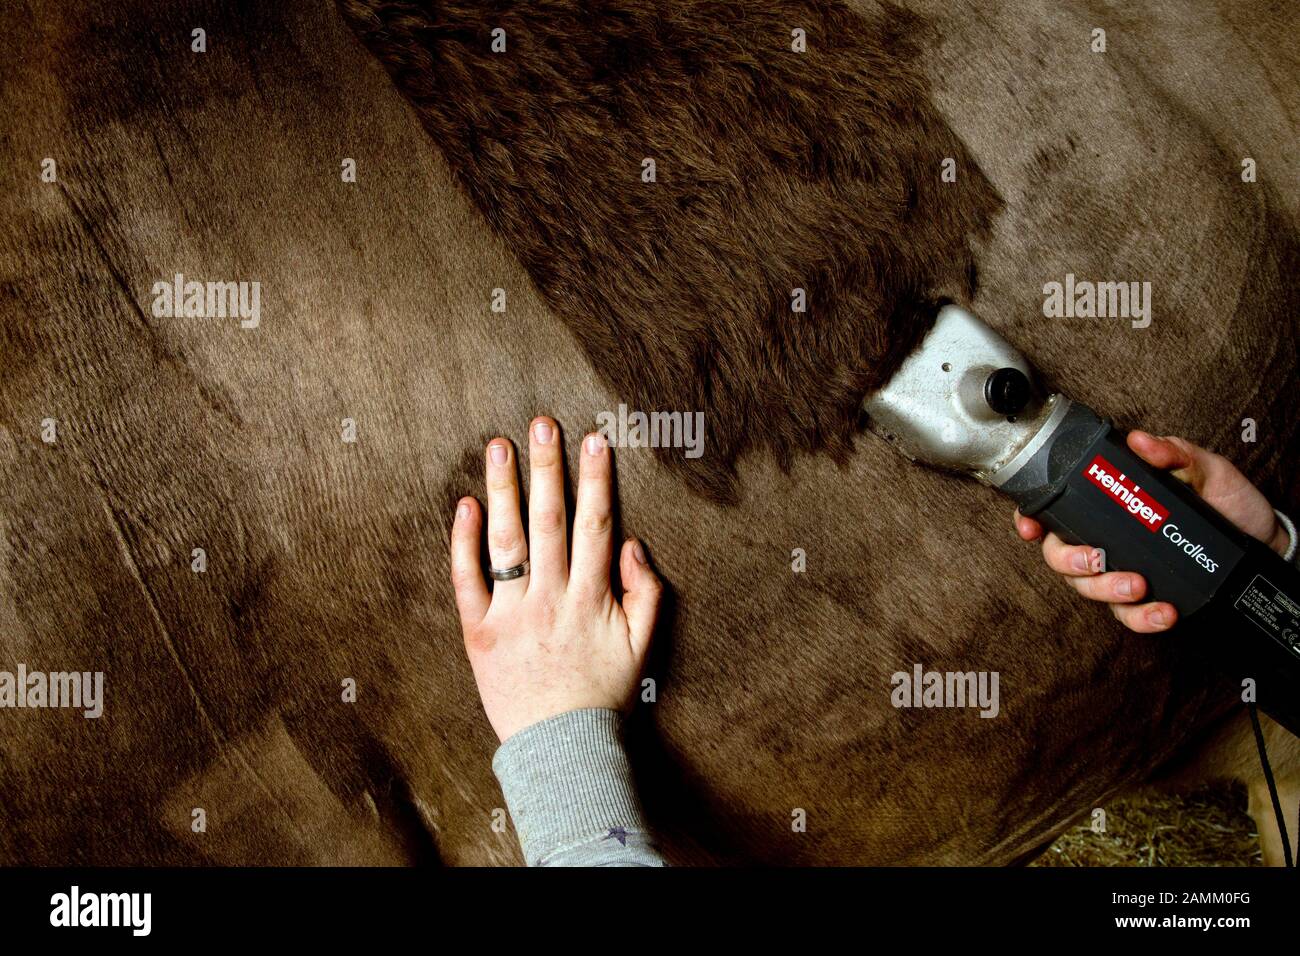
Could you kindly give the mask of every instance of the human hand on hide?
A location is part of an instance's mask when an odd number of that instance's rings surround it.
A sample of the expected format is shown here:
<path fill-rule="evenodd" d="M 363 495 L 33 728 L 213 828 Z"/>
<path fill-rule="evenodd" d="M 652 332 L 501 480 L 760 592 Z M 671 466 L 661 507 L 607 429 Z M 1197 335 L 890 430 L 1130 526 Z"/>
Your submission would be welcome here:
<path fill-rule="evenodd" d="M 451 572 L 468 655 L 488 718 L 502 742 L 530 725 L 568 711 L 586 708 L 624 709 L 633 698 L 649 644 L 661 593 L 661 583 L 649 566 L 641 543 L 629 538 L 622 546 L 619 565 L 624 592 L 621 604 L 611 592 L 610 563 L 612 550 L 611 451 L 602 435 L 587 435 L 581 450 L 571 563 L 567 543 L 562 451 L 558 425 L 550 418 L 537 418 L 530 427 L 530 469 L 529 534 L 526 540 L 521 522 L 514 446 L 500 436 L 488 443 L 486 468 L 488 542 L 491 567 L 504 570 L 530 560 L 530 571 L 513 580 L 497 581 L 489 594 L 479 560 L 483 520 L 478 501 L 469 497 L 459 500 L 451 536 Z"/>
<path fill-rule="evenodd" d="M 1264 495 L 1227 459 L 1175 436 L 1159 438 L 1136 429 L 1128 434 L 1127 444 L 1139 457 L 1155 467 L 1169 470 L 1245 533 L 1259 539 L 1281 554 L 1285 553 L 1290 539 Z M 1059 573 L 1085 598 L 1108 603 L 1113 614 L 1126 626 L 1139 634 L 1165 631 L 1176 622 L 1177 610 L 1167 602 L 1141 602 L 1146 592 L 1145 578 L 1134 572 L 1103 572 L 1101 551 L 1089 547 L 1068 545 L 1053 533 L 1046 533 L 1040 523 L 1015 511 L 1015 530 L 1026 541 L 1042 539 L 1043 556 L 1048 566 Z"/>

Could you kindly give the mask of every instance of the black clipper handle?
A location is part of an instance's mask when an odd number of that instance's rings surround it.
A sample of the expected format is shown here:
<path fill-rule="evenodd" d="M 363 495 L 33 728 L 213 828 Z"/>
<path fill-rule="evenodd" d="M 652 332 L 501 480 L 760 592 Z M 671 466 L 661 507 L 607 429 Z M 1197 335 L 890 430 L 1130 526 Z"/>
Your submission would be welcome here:
<path fill-rule="evenodd" d="M 1300 572 L 1261 542 L 1245 535 L 1182 482 L 1142 461 L 1128 447 L 1122 434 L 1086 408 L 1075 404 L 1062 425 L 1026 467 L 1002 488 L 1019 502 L 1021 513 L 1034 518 L 1067 542 L 1104 549 L 1107 569 L 1139 572 L 1149 585 L 1147 599 L 1171 602 L 1189 627 L 1207 628 L 1224 673 L 1237 679 L 1254 678 L 1259 707 L 1300 737 Z"/>

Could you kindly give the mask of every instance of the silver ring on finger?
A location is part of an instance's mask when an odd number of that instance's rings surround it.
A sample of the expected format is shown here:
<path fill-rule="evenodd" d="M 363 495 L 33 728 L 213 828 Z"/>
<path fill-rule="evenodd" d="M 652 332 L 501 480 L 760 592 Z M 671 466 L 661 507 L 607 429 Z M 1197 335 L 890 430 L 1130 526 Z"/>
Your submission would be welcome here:
<path fill-rule="evenodd" d="M 521 563 L 506 569 L 489 568 L 489 576 L 496 581 L 507 581 L 514 580 L 528 574 L 530 570 L 530 563 L 527 558 Z"/>

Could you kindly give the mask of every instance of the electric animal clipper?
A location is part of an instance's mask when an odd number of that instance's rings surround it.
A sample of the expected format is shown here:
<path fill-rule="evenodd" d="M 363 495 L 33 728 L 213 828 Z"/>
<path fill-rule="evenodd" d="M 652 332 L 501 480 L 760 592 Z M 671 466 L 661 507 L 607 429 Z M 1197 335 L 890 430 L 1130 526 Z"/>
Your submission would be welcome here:
<path fill-rule="evenodd" d="M 1103 549 L 1107 570 L 1135 571 L 1147 579 L 1147 600 L 1169 601 L 1178 610 L 1179 624 L 1195 622 L 1223 630 L 1215 651 L 1234 676 L 1255 678 L 1259 707 L 1300 736 L 1300 572 L 1264 544 L 1243 533 L 1175 477 L 1145 463 L 1126 446 L 1125 435 L 1087 406 L 1041 387 L 1026 359 L 972 313 L 953 304 L 941 307 L 932 330 L 883 388 L 863 402 L 870 428 L 913 461 L 968 475 L 1014 498 L 1020 510 L 1068 542 Z"/>

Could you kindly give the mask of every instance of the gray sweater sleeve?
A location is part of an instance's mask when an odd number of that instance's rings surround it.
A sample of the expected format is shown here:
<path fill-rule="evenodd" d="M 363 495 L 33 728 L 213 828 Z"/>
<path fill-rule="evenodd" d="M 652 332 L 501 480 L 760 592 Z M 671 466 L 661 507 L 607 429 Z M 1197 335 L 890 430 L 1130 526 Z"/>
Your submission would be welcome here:
<path fill-rule="evenodd" d="M 514 734 L 497 751 L 492 762 L 529 866 L 662 866 L 666 863 L 653 847 L 633 785 L 629 765 L 620 738 L 620 714 L 608 709 L 580 709 L 551 717 Z"/>
<path fill-rule="evenodd" d="M 1274 509 L 1275 514 L 1288 533 L 1289 537 L 1289 547 L 1282 557 L 1289 562 L 1295 562 L 1298 568 L 1300 565 L 1300 536 L 1295 525 L 1290 518 L 1279 510 Z"/>

